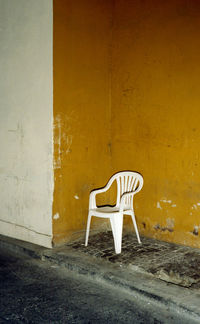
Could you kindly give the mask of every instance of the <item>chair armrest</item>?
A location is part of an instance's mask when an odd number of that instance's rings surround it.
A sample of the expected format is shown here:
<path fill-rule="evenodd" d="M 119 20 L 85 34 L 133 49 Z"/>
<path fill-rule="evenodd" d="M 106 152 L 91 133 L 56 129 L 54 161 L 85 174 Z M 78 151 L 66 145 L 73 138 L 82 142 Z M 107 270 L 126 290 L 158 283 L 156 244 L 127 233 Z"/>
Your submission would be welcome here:
<path fill-rule="evenodd" d="M 89 201 L 89 209 L 93 209 L 97 207 L 96 204 L 96 195 L 107 191 L 109 189 L 113 182 L 113 179 L 111 178 L 106 185 L 106 186 L 103 187 L 98 189 L 95 189 L 90 192 Z"/>

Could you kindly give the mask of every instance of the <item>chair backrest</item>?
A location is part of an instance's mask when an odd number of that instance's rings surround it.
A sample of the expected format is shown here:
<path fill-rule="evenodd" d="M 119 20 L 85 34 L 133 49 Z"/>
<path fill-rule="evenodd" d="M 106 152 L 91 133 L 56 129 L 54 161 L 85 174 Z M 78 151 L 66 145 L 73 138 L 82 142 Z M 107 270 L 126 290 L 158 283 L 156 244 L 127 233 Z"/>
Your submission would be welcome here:
<path fill-rule="evenodd" d="M 121 198 L 124 193 L 133 193 L 133 195 L 129 195 L 129 196 L 125 198 L 125 205 L 130 208 L 132 208 L 133 204 L 133 197 L 136 192 L 140 191 L 143 185 L 143 179 L 142 175 L 136 172 L 130 171 L 121 171 L 123 172 L 119 172 L 112 176 L 114 182 L 115 179 L 117 183 L 117 198 L 116 205 L 119 206 Z"/>

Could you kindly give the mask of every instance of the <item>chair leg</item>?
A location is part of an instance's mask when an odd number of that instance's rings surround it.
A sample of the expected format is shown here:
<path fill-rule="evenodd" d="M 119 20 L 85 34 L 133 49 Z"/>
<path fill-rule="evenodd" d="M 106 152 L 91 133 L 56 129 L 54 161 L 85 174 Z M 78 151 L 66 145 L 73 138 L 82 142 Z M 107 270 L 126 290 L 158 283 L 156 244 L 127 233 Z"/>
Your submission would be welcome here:
<path fill-rule="evenodd" d="M 85 246 L 89 245 L 88 244 L 88 240 L 90 227 L 91 219 L 92 216 L 90 212 L 88 214 L 87 227 L 86 231 Z"/>
<path fill-rule="evenodd" d="M 120 215 L 115 215 L 115 216 L 110 218 L 110 221 L 113 235 L 114 241 L 115 250 L 116 254 L 120 254 L 121 253 L 122 237 L 123 218 L 123 214 L 118 214 Z"/>
<path fill-rule="evenodd" d="M 141 244 L 141 242 L 138 230 L 135 218 L 134 211 L 131 215 L 132 219 L 136 234 L 137 238 L 139 244 Z"/>

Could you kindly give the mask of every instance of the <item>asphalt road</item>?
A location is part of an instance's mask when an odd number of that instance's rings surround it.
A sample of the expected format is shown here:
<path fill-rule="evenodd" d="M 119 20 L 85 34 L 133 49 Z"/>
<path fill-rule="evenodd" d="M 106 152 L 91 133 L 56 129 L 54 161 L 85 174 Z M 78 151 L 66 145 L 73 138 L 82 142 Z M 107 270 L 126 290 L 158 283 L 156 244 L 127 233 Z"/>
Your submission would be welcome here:
<path fill-rule="evenodd" d="M 73 274 L 65 269 L 40 261 L 9 254 L 4 250 L 0 250 L 0 323 L 106 323 L 156 323 L 180 323 L 177 317 L 169 313 L 168 308 L 159 309 L 154 305 L 113 287 L 105 286 L 101 282 L 97 283 L 87 278 Z"/>

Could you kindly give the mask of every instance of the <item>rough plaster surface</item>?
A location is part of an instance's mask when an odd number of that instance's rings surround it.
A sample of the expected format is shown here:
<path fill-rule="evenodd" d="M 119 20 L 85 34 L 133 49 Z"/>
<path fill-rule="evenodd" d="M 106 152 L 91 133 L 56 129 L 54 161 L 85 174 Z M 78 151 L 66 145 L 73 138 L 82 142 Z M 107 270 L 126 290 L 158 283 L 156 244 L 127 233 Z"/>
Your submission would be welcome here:
<path fill-rule="evenodd" d="M 8 0 L 0 0 L 0 37 L 1 41 L 0 52 L 0 63 L 1 67 L 0 80 L 0 150 L 1 154 L 0 165 L 0 233 L 3 234 L 49 247 L 51 246 L 52 226 L 53 165 L 52 124 L 53 107 L 52 92 L 53 83 L 52 78 L 52 0 L 20 0 L 16 1 Z"/>
<path fill-rule="evenodd" d="M 67 0 L 63 1 L 54 0 L 54 39 L 53 52 L 54 63 L 53 67 L 54 75 L 54 153 L 55 183 L 53 212 L 55 216 L 53 220 L 53 244 L 60 244 L 69 240 L 72 234 L 85 230 L 87 218 L 89 192 L 93 189 L 104 185 L 112 174 L 111 170 L 110 119 L 111 107 L 109 86 L 111 81 L 109 68 L 111 57 L 110 43 L 112 31 L 110 27 L 112 19 L 111 15 L 112 1 L 102 0 Z"/>

